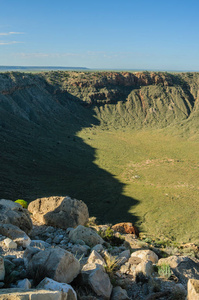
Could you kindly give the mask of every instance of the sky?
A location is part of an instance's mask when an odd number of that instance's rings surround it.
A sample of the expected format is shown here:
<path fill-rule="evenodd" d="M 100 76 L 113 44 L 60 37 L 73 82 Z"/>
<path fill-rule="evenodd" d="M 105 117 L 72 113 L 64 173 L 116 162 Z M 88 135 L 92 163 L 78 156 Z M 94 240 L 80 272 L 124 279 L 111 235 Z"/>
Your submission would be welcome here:
<path fill-rule="evenodd" d="M 173 70 L 199 71 L 199 0 L 169 0 L 165 1 L 157 0 L 102 0 L 98 1 L 90 0 L 36 0 L 32 1 L 24 0 L 0 0 L 0 65 L 17 66 L 51 66 L 74 67 L 85 67 L 95 69 Z"/>

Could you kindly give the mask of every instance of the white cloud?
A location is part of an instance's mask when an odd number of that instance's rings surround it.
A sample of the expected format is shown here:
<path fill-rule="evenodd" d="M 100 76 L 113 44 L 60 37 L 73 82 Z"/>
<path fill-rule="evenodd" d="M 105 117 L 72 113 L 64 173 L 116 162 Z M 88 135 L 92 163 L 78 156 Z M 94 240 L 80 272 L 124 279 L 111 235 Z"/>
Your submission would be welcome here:
<path fill-rule="evenodd" d="M 81 57 L 85 56 L 83 54 L 73 53 L 15 53 L 15 56 L 19 56 L 25 58 L 44 58 L 42 57 L 56 58 L 73 57 Z"/>
<path fill-rule="evenodd" d="M 25 42 L 13 41 L 8 42 L 0 41 L 0 45 L 9 45 L 21 43 L 23 43 Z"/>
<path fill-rule="evenodd" d="M 7 36 L 12 35 L 16 35 L 25 34 L 22 32 L 2 32 L 4 33 L 0 33 L 0 36 Z"/>

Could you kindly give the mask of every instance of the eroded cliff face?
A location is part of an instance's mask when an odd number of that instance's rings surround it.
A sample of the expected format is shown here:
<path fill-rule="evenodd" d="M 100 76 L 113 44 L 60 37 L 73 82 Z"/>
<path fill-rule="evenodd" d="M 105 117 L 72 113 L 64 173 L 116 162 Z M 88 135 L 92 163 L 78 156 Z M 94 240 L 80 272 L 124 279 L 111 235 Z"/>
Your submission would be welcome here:
<path fill-rule="evenodd" d="M 157 72 L 137 72 L 133 73 L 127 72 L 59 72 L 46 72 L 37 74 L 33 74 L 14 72 L 0 73 L 0 97 L 1 101 L 0 110 L 13 116 L 25 118 L 26 120 L 39 124 L 44 121 L 48 123 L 50 118 L 61 124 L 66 114 L 69 121 L 74 123 L 75 111 L 84 107 L 89 111 L 95 111 L 97 117 L 102 124 L 110 125 L 124 123 L 132 128 L 139 128 L 143 126 L 157 126 L 162 128 L 171 124 L 194 118 L 195 123 L 198 115 L 199 91 L 199 73 L 189 73 L 173 74 Z M 82 117 L 77 120 L 85 121 Z M 74 111 L 73 105 L 77 105 Z M 2 119 L 1 117 L 1 122 L 5 123 Z"/>

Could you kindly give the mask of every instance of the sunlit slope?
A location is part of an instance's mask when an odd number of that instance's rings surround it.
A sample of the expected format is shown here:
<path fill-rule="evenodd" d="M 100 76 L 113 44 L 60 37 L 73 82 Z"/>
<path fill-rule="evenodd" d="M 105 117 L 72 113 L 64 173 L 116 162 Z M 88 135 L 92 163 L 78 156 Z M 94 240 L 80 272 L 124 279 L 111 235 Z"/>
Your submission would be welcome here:
<path fill-rule="evenodd" d="M 129 212 L 139 217 L 137 224 L 143 230 L 149 234 L 156 236 L 165 235 L 182 241 L 194 240 L 198 240 L 198 230 L 199 222 L 198 218 L 199 200 L 199 187 L 198 183 L 199 175 L 199 158 L 198 154 L 199 142 L 188 141 L 182 138 L 170 137 L 160 130 L 144 131 L 104 131 L 96 128 L 91 131 L 85 129 L 79 133 L 86 143 L 96 149 L 96 157 L 95 164 L 113 174 L 117 180 L 124 184 L 123 194 L 127 197 L 133 197 L 138 200 L 137 204 L 129 207 Z M 115 213 L 119 215 L 122 211 L 122 203 L 115 202 Z"/>

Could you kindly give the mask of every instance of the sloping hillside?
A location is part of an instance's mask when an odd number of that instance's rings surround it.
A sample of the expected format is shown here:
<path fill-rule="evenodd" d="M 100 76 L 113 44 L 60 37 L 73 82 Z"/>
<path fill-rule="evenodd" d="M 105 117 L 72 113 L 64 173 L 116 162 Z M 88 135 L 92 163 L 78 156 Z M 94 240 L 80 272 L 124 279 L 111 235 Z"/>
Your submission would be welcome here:
<path fill-rule="evenodd" d="M 90 213 L 105 222 L 128 221 L 136 222 L 143 231 L 153 230 L 158 233 L 161 226 L 163 233 L 172 234 L 175 238 L 179 235 L 185 239 L 195 240 L 197 225 L 188 221 L 191 214 L 193 221 L 198 208 L 198 160 L 197 156 L 198 142 L 199 112 L 198 105 L 199 73 L 186 73 L 178 74 L 139 72 L 135 73 L 121 72 L 63 72 L 59 71 L 33 74 L 14 72 L 0 73 L 0 194 L 1 198 L 12 199 L 22 198 L 29 201 L 41 196 L 66 195 L 84 200 L 88 204 Z M 190 223 L 186 232 L 182 221 Z M 180 225 L 176 222 L 182 214 Z M 165 219 L 170 220 L 165 227 Z M 167 209 L 165 213 L 165 202 Z"/>

